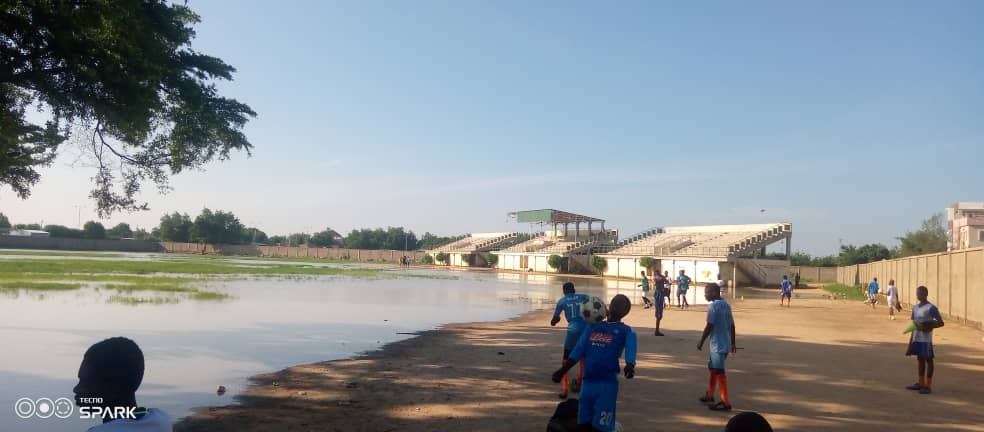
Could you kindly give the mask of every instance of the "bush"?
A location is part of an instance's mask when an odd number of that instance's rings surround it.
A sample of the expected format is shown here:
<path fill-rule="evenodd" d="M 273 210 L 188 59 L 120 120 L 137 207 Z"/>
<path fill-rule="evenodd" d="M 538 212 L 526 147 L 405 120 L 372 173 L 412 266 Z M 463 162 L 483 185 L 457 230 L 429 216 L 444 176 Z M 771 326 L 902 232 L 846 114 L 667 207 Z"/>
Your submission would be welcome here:
<path fill-rule="evenodd" d="M 658 261 L 651 257 L 643 257 L 638 260 L 640 265 L 648 271 L 654 269 L 658 265 Z"/>
<path fill-rule="evenodd" d="M 493 267 L 497 264 L 498 260 L 498 255 L 496 255 L 490 252 L 487 252 L 484 257 L 487 262 L 489 267 Z"/>
<path fill-rule="evenodd" d="M 550 267 L 556 270 L 560 269 L 563 266 L 564 258 L 559 255 L 553 254 L 548 257 L 547 263 Z"/>
<path fill-rule="evenodd" d="M 450 257 L 447 253 L 443 252 L 442 252 L 435 254 L 435 260 L 439 263 L 448 264 L 450 259 Z"/>
<path fill-rule="evenodd" d="M 427 254 L 422 257 L 421 262 L 422 264 L 429 265 L 433 265 L 434 263 L 434 258 L 429 254 Z"/>
<path fill-rule="evenodd" d="M 472 258 L 472 254 L 468 253 L 470 254 L 461 254 L 460 257 L 462 265 L 463 266 L 471 266 Z"/>
<path fill-rule="evenodd" d="M 607 260 L 602 257 L 594 255 L 596 256 L 592 256 L 590 264 L 598 273 L 603 273 L 607 267 Z"/>

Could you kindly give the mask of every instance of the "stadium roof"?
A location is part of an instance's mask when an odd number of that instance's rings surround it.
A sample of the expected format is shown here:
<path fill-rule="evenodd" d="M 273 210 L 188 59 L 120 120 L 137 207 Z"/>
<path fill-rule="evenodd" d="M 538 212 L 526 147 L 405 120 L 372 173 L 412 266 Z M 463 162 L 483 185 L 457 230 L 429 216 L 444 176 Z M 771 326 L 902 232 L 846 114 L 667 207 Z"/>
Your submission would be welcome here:
<path fill-rule="evenodd" d="M 592 217 L 551 209 L 542 209 L 538 210 L 533 210 L 521 211 L 510 213 L 510 216 L 515 216 L 518 223 L 540 223 L 559 224 L 585 222 L 604 222 L 604 220 Z"/>

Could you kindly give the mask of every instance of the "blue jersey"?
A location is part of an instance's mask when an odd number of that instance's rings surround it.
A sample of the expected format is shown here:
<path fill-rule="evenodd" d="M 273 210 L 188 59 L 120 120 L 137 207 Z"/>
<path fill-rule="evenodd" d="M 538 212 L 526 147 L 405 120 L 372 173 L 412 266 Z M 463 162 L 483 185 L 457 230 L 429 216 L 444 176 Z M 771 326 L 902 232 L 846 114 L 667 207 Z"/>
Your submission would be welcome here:
<path fill-rule="evenodd" d="M 869 285 L 869 293 L 872 294 L 877 294 L 879 291 L 879 287 L 877 282 L 876 281 L 872 281 Z"/>
<path fill-rule="evenodd" d="M 733 316 L 731 308 L 729 304 L 723 300 L 717 299 L 708 304 L 707 315 L 707 322 L 713 326 L 710 336 L 710 346 L 711 352 L 725 354 L 731 352 L 731 329 L 734 324 Z"/>
<path fill-rule="evenodd" d="M 632 328 L 621 322 L 610 322 L 606 321 L 589 326 L 583 333 L 580 340 L 570 355 L 569 359 L 576 360 L 583 358 L 585 362 L 584 381 L 617 381 L 617 377 L 620 370 L 619 359 L 624 351 L 626 363 L 636 364 L 637 338 Z"/>
<path fill-rule="evenodd" d="M 558 300 L 555 310 L 554 316 L 559 317 L 562 311 L 568 323 L 568 330 L 574 330 L 579 331 L 586 323 L 581 312 L 581 304 L 589 300 L 591 298 L 584 294 L 568 294 Z"/>
<path fill-rule="evenodd" d="M 783 279 L 781 284 L 783 292 L 787 292 L 791 291 L 792 285 L 788 279 Z"/>

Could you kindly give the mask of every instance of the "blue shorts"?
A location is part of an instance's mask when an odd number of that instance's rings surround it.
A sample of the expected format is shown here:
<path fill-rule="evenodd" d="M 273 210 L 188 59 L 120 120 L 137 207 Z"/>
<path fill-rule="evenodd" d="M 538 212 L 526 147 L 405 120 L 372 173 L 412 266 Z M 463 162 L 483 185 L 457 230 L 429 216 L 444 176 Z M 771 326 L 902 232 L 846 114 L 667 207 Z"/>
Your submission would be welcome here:
<path fill-rule="evenodd" d="M 909 349 L 909 355 L 917 356 L 918 358 L 927 359 L 932 359 L 935 357 L 933 348 L 933 344 L 930 342 L 911 342 Z"/>
<path fill-rule="evenodd" d="M 726 361 L 728 354 L 726 353 L 714 353 L 713 351 L 710 355 L 708 366 L 709 369 L 715 369 L 724 370 Z"/>
<path fill-rule="evenodd" d="M 618 379 L 607 381 L 584 381 L 579 397 L 578 425 L 590 423 L 596 429 L 605 432 L 613 432 L 615 424 L 615 417 L 618 388 Z"/>
<path fill-rule="evenodd" d="M 564 348 L 565 352 L 569 352 L 573 350 L 577 344 L 583 332 L 588 326 L 584 325 L 579 329 L 573 330 L 568 328 L 565 339 L 564 344 Z"/>
<path fill-rule="evenodd" d="M 782 297 L 787 298 L 791 298 L 791 291 L 782 290 Z"/>

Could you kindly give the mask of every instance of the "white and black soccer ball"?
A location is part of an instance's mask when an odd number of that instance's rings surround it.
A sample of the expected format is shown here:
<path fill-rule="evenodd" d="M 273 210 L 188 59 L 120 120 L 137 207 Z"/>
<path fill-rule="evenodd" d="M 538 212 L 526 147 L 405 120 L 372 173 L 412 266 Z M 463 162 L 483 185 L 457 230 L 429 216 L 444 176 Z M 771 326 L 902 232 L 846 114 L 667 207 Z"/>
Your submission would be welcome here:
<path fill-rule="evenodd" d="M 581 313 L 585 321 L 591 324 L 602 322 L 607 318 L 607 308 L 605 302 L 601 299 L 597 297 L 592 297 L 581 303 Z"/>

